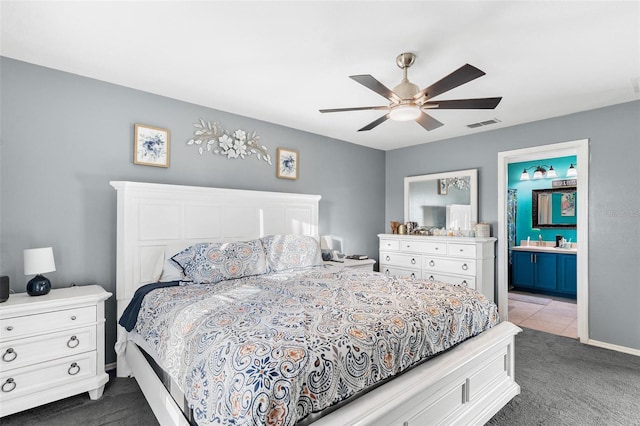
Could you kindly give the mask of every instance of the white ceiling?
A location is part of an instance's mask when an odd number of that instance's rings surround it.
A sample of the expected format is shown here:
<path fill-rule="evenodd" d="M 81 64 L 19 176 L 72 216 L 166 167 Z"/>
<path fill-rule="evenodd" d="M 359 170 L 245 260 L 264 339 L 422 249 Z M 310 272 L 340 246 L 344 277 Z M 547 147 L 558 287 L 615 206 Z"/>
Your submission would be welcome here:
<path fill-rule="evenodd" d="M 430 142 L 640 99 L 640 1 L 585 1 L 411 1 L 317 1 L 277 2 L 163 1 L 61 2 L 1 1 L 1 52 L 4 56 L 310 132 L 384 150 Z M 429 113 L 445 125 L 428 133 L 415 122 L 386 122 L 367 133 L 356 130 L 381 116 L 384 111 L 364 111 L 320 114 L 317 109 L 387 104 L 384 98 L 347 77 L 356 74 L 370 74 L 391 89 L 401 81 L 402 73 L 395 63 L 397 54 L 408 51 L 417 54 L 416 64 L 409 69 L 409 79 L 423 89 L 468 62 L 484 71 L 486 75 L 443 94 L 433 100 L 502 96 L 503 100 L 495 110 L 438 110 Z M 472 130 L 465 125 L 497 118 L 501 123 Z"/>

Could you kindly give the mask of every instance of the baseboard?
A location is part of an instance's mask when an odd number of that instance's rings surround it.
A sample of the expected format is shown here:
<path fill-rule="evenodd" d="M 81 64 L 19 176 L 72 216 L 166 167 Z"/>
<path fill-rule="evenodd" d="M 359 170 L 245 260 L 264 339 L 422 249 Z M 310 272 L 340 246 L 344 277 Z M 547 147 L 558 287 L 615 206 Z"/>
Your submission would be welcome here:
<path fill-rule="evenodd" d="M 626 347 L 612 344 L 591 339 L 589 339 L 586 344 L 612 350 L 637 356 L 640 356 L 640 350 Z"/>
<path fill-rule="evenodd" d="M 115 362 L 111 363 L 105 364 L 105 371 L 115 370 L 117 368 L 117 364 L 118 363 Z"/>

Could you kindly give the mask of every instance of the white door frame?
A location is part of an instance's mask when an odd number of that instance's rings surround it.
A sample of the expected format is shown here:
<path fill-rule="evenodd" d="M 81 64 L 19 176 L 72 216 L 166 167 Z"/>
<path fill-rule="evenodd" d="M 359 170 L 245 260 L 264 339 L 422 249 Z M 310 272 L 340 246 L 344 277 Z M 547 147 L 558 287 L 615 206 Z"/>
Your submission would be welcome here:
<path fill-rule="evenodd" d="M 577 304 L 578 322 L 577 333 L 581 343 L 588 343 L 589 339 L 588 314 L 588 219 L 589 145 L 588 139 L 573 141 L 502 152 L 498 152 L 498 284 L 497 291 L 499 312 L 502 319 L 508 320 L 508 265 L 507 224 L 507 190 L 508 164 L 512 163 L 576 155 L 577 159 L 577 239 L 578 243 L 577 260 Z"/>

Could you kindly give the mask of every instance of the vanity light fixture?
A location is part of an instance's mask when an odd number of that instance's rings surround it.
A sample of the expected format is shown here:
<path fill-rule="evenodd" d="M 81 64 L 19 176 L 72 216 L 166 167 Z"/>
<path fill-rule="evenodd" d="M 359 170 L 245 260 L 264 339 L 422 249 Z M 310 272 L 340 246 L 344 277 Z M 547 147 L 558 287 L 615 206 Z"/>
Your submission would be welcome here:
<path fill-rule="evenodd" d="M 577 177 L 577 169 L 575 168 L 573 163 L 572 162 L 567 172 L 566 177 Z"/>
<path fill-rule="evenodd" d="M 533 175 L 533 179 L 552 178 L 556 178 L 557 174 L 555 170 L 552 165 L 539 165 L 535 166 L 532 166 L 524 169 L 521 175 L 520 180 L 530 180 L 531 178 L 527 170 L 535 168 L 534 174 Z"/>

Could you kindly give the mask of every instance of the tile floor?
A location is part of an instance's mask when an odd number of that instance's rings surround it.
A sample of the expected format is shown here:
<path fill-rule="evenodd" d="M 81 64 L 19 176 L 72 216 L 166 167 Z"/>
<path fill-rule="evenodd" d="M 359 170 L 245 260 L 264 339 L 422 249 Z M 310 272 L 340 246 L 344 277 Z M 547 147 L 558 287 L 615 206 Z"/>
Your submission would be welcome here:
<path fill-rule="evenodd" d="M 577 338 L 577 307 L 574 301 L 553 300 L 547 305 L 532 303 L 516 300 L 509 299 L 509 321 L 517 325 L 566 337 Z"/>

